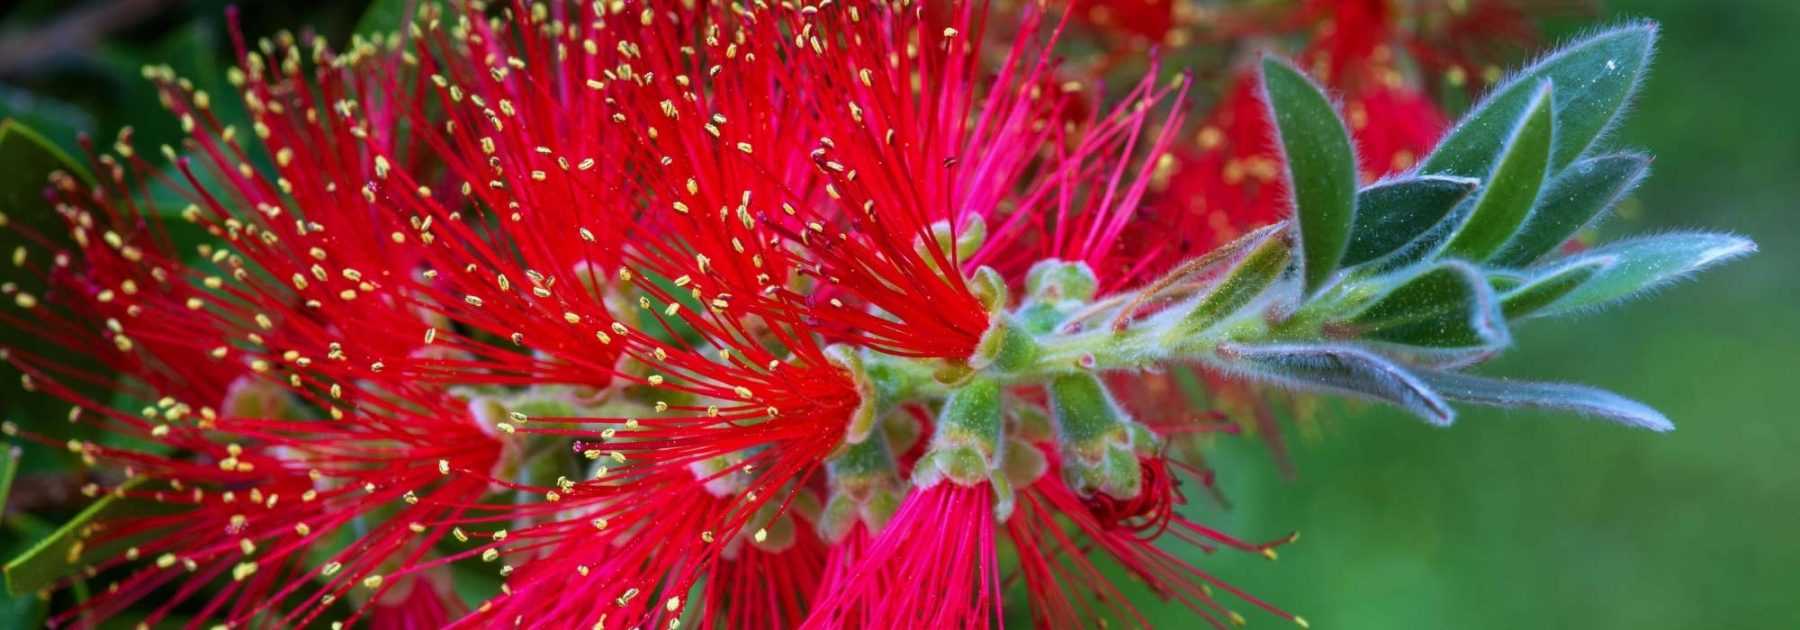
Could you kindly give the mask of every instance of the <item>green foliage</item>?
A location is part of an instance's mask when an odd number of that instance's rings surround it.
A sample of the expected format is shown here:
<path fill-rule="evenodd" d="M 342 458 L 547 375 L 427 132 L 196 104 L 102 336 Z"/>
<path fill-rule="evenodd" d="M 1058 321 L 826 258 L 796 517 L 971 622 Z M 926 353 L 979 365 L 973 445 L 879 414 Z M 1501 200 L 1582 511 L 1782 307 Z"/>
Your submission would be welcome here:
<path fill-rule="evenodd" d="M 1630 426 L 1662 432 L 1671 431 L 1675 427 L 1662 414 L 1645 405 L 1602 390 L 1583 386 L 1554 383 L 1538 383 L 1492 378 L 1449 372 L 1425 371 L 1419 375 L 1428 385 L 1451 400 L 1504 408 L 1535 408 L 1565 411 L 1602 418 Z"/>
<path fill-rule="evenodd" d="M 1502 245 L 1526 220 L 1542 187 L 1550 154 L 1553 128 L 1550 107 L 1553 85 L 1545 83 L 1537 90 L 1496 160 L 1496 167 L 1483 184 L 1472 211 L 1452 237 L 1444 255 L 1478 261 L 1485 259 Z"/>
<path fill-rule="evenodd" d="M 1481 180 L 1444 176 L 1418 176 L 1379 182 L 1358 192 L 1357 207 L 1380 208 L 1382 212 L 1360 212 L 1351 230 L 1352 237 L 1342 262 L 1347 267 L 1372 261 L 1396 252 L 1440 222 L 1479 186 Z"/>
<path fill-rule="evenodd" d="M 19 465 L 19 459 L 22 454 L 21 450 L 15 446 L 8 446 L 0 449 L 0 506 L 5 506 L 13 483 L 17 474 Z"/>
<path fill-rule="evenodd" d="M 1458 262 L 1446 262 L 1428 268 L 1401 283 L 1340 324 L 1360 338 L 1423 348 L 1479 348 L 1498 349 L 1509 341 L 1499 303 L 1486 279 L 1474 267 Z"/>
<path fill-rule="evenodd" d="M 1544 256 L 1571 238 L 1583 227 L 1591 224 L 1603 213 L 1636 186 L 1647 172 L 1649 159 L 1641 155 L 1625 153 L 1586 158 L 1571 165 L 1542 191 L 1528 220 L 1490 261 L 1499 266 L 1524 266 Z"/>
<path fill-rule="evenodd" d="M 1262 81 L 1286 164 L 1286 181 L 1295 209 L 1293 224 L 1300 251 L 1300 270 L 1307 294 L 1323 286 L 1337 269 L 1351 238 L 1351 228 L 1355 220 L 1357 168 L 1349 133 L 1322 90 L 1298 70 L 1271 57 L 1262 62 Z"/>
<path fill-rule="evenodd" d="M 1187 308 L 1180 326 L 1175 332 L 1180 336 L 1191 336 L 1211 329 L 1234 314 L 1241 312 L 1278 280 L 1292 259 L 1287 245 L 1280 234 L 1266 234 L 1248 253 L 1243 255 L 1210 293 Z"/>
<path fill-rule="evenodd" d="M 1279 254 L 1255 252 L 1237 259 L 1218 281 L 1177 311 L 1184 313 L 1174 346 L 1183 350 L 1216 349 L 1198 357 L 1221 369 L 1292 387 L 1342 392 L 1391 403 L 1437 424 L 1450 422 L 1446 399 L 1493 406 L 1570 410 L 1642 428 L 1668 430 L 1667 420 L 1642 405 L 1605 392 L 1580 387 L 1491 380 L 1450 371 L 1490 358 L 1510 346 L 1509 319 L 1563 313 L 1610 304 L 1755 250 L 1753 243 L 1730 235 L 1684 233 L 1629 240 L 1517 271 L 1515 267 L 1548 254 L 1640 180 L 1646 159 L 1625 153 L 1576 161 L 1612 123 L 1641 77 L 1655 32 L 1649 25 L 1634 25 L 1593 35 L 1546 59 L 1500 87 L 1445 138 L 1420 172 L 1467 179 L 1404 178 L 1363 188 L 1353 206 L 1339 193 L 1340 173 L 1355 173 L 1355 158 L 1341 149 L 1342 127 L 1322 93 L 1284 64 L 1264 62 L 1265 81 L 1296 193 L 1293 222 L 1302 289 L 1269 277 Z M 1348 270 L 1320 292 L 1348 245 Z"/>
<path fill-rule="evenodd" d="M 1644 68 L 1641 63 L 1618 64 L 1624 51 L 1645 59 L 1653 29 L 1637 25 L 1594 35 L 1512 81 L 1446 138 L 1438 153 L 1459 166 L 1442 175 L 1411 176 L 1374 184 L 1354 194 L 1343 191 L 1356 159 L 1344 147 L 1343 127 L 1323 93 L 1287 65 L 1266 60 L 1263 76 L 1295 193 L 1293 219 L 1179 268 L 1124 302 L 1174 302 L 1154 317 L 1137 318 L 1132 305 L 1117 313 L 1109 330 L 1076 334 L 1036 333 L 1037 356 L 1008 368 L 1006 378 L 1022 381 L 1065 370 L 1071 356 L 1085 369 L 1108 369 L 1197 361 L 1226 372 L 1293 388 L 1336 392 L 1391 403 L 1435 424 L 1448 424 L 1454 416 L 1446 400 L 1501 407 L 1569 410 L 1641 428 L 1667 430 L 1668 421 L 1640 404 L 1584 387 L 1491 380 L 1456 372 L 1498 355 L 1511 346 L 1510 320 L 1601 307 L 1755 250 L 1749 241 L 1728 235 L 1681 233 L 1630 240 L 1519 269 L 1515 263 L 1544 257 L 1641 179 L 1645 159 L 1627 153 L 1586 159 L 1565 167 L 1611 121 Z"/>
<path fill-rule="evenodd" d="M 10 256 L 22 248 L 29 266 L 48 266 L 50 253 L 41 248 L 39 243 L 25 237 L 27 231 L 38 234 L 56 244 L 67 240 L 63 219 L 54 213 L 46 196 L 52 172 L 68 172 L 85 185 L 94 182 L 91 173 L 70 154 L 18 120 L 0 120 L 0 213 L 6 217 L 0 229 L 0 253 Z M 5 419 L 58 418 L 65 412 L 48 398 L 24 391 L 17 370 L 0 361 L 0 413 Z M 12 352 L 51 357 L 63 352 L 59 343 L 8 325 L 0 328 L 0 347 Z M 29 468 L 52 467 L 69 458 L 66 452 L 29 443 L 25 446 Z M 42 297 L 47 288 L 38 274 L 16 273 L 5 278 L 16 290 Z M 80 428 L 60 422 L 46 423 L 44 432 L 53 437 L 68 437 Z M 78 365 L 84 369 L 98 369 L 98 365 L 91 361 Z M 17 299 L 9 292 L 5 299 Z"/>
<path fill-rule="evenodd" d="M 1592 276 L 1537 312 L 1542 315 L 1553 315 L 1605 306 L 1660 287 L 1710 267 L 1755 252 L 1756 245 L 1747 239 L 1730 235 L 1706 233 L 1672 233 L 1622 241 L 1546 264 L 1546 272 L 1581 265 L 1599 265 Z"/>
<path fill-rule="evenodd" d="M 1606 265 L 1604 260 L 1588 260 L 1552 269 L 1508 289 L 1501 298 L 1502 308 L 1507 319 L 1516 319 L 1533 313 L 1551 304 L 1591 279 L 1593 275 Z"/>
<path fill-rule="evenodd" d="M 90 172 L 63 149 L 21 122 L 11 119 L 0 120 L 0 209 L 4 209 L 11 215 L 21 210 L 28 211 L 45 207 L 42 194 L 47 186 L 48 177 L 51 172 L 60 169 L 68 171 L 90 185 L 94 181 Z"/>
<path fill-rule="evenodd" d="M 1552 106 L 1557 132 L 1549 165 L 1557 172 L 1583 154 L 1611 126 L 1632 96 L 1646 71 L 1656 37 L 1655 24 L 1639 23 L 1596 33 L 1547 56 L 1494 88 L 1487 97 L 1462 119 L 1423 162 L 1420 173 L 1487 177 L 1500 156 L 1499 148 L 1508 142 L 1522 113 L 1531 108 L 1540 85 L 1546 81 L 1557 86 Z"/>
<path fill-rule="evenodd" d="M 1222 345 L 1218 353 L 1234 373 L 1306 391 L 1321 391 L 1385 402 L 1407 411 L 1435 425 L 1448 426 L 1455 417 L 1454 410 L 1434 391 L 1405 369 L 1385 358 L 1363 349 L 1345 345 L 1307 344 L 1279 345 Z"/>

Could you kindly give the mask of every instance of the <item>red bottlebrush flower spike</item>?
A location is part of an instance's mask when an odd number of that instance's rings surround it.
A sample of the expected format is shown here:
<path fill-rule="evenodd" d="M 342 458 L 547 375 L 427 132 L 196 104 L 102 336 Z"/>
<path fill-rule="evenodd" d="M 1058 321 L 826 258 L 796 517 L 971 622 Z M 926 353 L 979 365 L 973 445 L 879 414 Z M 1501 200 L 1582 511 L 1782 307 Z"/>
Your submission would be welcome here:
<path fill-rule="evenodd" d="M 1035 601 L 1041 603 L 1040 625 L 1059 626 L 1082 619 L 1109 617 L 1145 626 L 1142 614 L 1103 577 L 1099 568 L 1086 558 L 1090 555 L 1081 540 L 1105 554 L 1163 598 L 1179 602 L 1210 625 L 1220 628 L 1243 624 L 1243 617 L 1215 600 L 1212 588 L 1219 589 L 1305 628 L 1306 620 L 1281 610 L 1209 574 L 1156 543 L 1166 536 L 1208 552 L 1221 546 L 1275 557 L 1272 549 L 1296 537 L 1260 544 L 1244 542 L 1188 519 L 1177 510 L 1186 502 L 1169 467 L 1174 464 L 1159 457 L 1147 457 L 1137 461 L 1143 472 L 1144 492 L 1138 497 L 1123 501 L 1101 493 L 1082 498 L 1050 474 L 1021 495 L 1019 513 L 1008 523 L 1010 536 L 1020 553 L 1022 572 Z M 1062 519 L 1073 525 L 1076 536 L 1071 536 Z"/>
<path fill-rule="evenodd" d="M 521 434 L 577 437 L 576 448 L 593 462 L 588 481 L 516 487 L 547 501 L 527 506 L 492 506 L 493 517 L 472 517 L 470 524 L 502 519 L 533 524 L 500 535 L 492 544 L 467 552 L 519 558 L 522 565 L 510 588 L 481 618 L 586 619 L 586 626 L 606 619 L 609 627 L 651 623 L 679 611 L 691 585 L 727 565 L 743 561 L 750 545 L 760 550 L 754 560 L 771 567 L 803 567 L 817 551 L 811 534 L 796 534 L 796 501 L 807 502 L 804 485 L 837 443 L 855 403 L 855 391 L 842 371 L 827 365 L 811 371 L 783 366 L 765 377 L 755 374 L 762 368 L 742 367 L 734 380 L 711 380 L 699 373 L 682 373 L 678 356 L 668 355 L 669 381 L 654 373 L 651 381 L 705 400 L 739 401 L 712 405 L 656 402 L 643 408 L 644 418 L 533 418 Z M 722 615 L 757 603 L 737 601 L 754 596 L 750 593 L 713 591 L 703 610 Z M 676 610 L 660 610 L 668 598 L 677 598 Z M 808 579 L 802 568 L 794 568 L 794 580 Z M 770 540 L 770 530 L 790 539 Z M 586 578 L 573 584 L 566 582 L 576 575 Z M 618 609 L 600 603 L 620 601 Z"/>
<path fill-rule="evenodd" d="M 1132 227 L 1174 140 L 1180 132 L 1187 85 L 1185 78 L 1176 88 L 1159 89 L 1153 84 L 1154 70 L 1123 99 L 1125 105 L 1102 114 L 1100 107 L 1086 108 L 1095 114 L 1090 120 L 1069 121 L 1051 145 L 1057 158 L 1046 167 L 1060 169 L 1034 186 L 1032 194 L 1008 211 L 991 215 L 994 233 L 968 264 L 991 264 L 1011 278 L 1024 278 L 1033 263 L 1048 258 L 1087 263 L 1091 269 L 1109 271 L 1102 279 L 1102 294 L 1148 280 L 1143 265 L 1155 258 L 1120 242 Z M 1169 115 L 1157 117 L 1158 107 L 1169 103 Z"/>
<path fill-rule="evenodd" d="M 331 419 L 293 419 L 303 404 L 336 409 L 337 403 L 285 388 L 282 382 L 248 374 L 232 385 L 218 409 L 171 389 L 139 418 L 95 402 L 24 361 L 14 361 L 42 390 L 70 402 L 111 432 L 158 445 L 179 455 L 78 441 L 68 446 L 92 463 L 123 467 L 129 480 L 110 494 L 136 507 L 129 512 L 92 521 L 84 542 L 69 558 L 103 572 L 137 560 L 155 560 L 57 619 L 60 624 L 86 615 L 108 616 L 171 584 L 179 585 L 176 595 L 155 609 L 151 622 L 190 600 L 202 608 L 198 617 L 240 622 L 270 614 L 301 624 L 320 615 L 334 600 L 348 596 L 365 605 L 383 600 L 390 589 L 430 588 L 401 579 L 445 531 L 438 523 L 479 499 L 491 483 L 490 472 L 502 464 L 503 445 L 449 401 L 432 394 L 390 391 L 351 403 L 361 411 Z M 45 437 L 13 429 L 17 433 L 49 443 Z"/>
<path fill-rule="evenodd" d="M 987 488 L 941 484 L 909 496 L 880 537 L 864 549 L 852 568 L 822 586 L 823 595 L 802 628 L 893 627 L 984 628 L 1004 625 L 1001 616 L 1002 593 L 997 557 L 998 527 L 992 510 L 991 493 Z"/>
<path fill-rule="evenodd" d="M 249 128 L 223 125 L 206 95 L 161 68 L 147 72 L 189 135 L 155 181 L 188 199 L 178 212 L 151 204 L 127 132 L 92 183 L 59 173 L 48 192 L 71 243 L 30 229 L 14 264 L 42 278 L 29 292 L 10 282 L 0 325 L 64 343 L 69 357 L 6 349 L 0 358 L 110 439 L 60 441 L 41 425 L 0 424 L 1 433 L 68 448 L 110 483 L 83 489 L 106 503 L 56 534 L 63 564 L 28 554 L 39 588 L 107 577 L 108 590 L 55 614 L 55 623 L 90 625 L 131 608 L 221 625 L 577 628 L 1002 626 L 1007 592 L 1020 585 L 1036 626 L 1147 625 L 1147 615 L 1099 567 L 1105 563 L 1214 626 L 1244 623 L 1238 603 L 1304 626 L 1305 621 L 1231 586 L 1195 564 L 1196 551 L 1275 552 L 1199 523 L 1180 483 L 1190 477 L 1213 489 L 1201 445 L 1239 433 L 1225 418 L 1244 408 L 1271 435 L 1275 418 L 1238 380 L 1382 400 L 1439 425 L 1453 420 L 1451 401 L 1567 409 L 1662 431 L 1668 420 L 1620 396 L 1571 385 L 1495 381 L 1461 371 L 1509 346 L 1509 319 L 1594 307 L 1754 248 L 1721 235 L 1666 235 L 1558 257 L 1555 247 L 1641 177 L 1643 158 L 1592 146 L 1629 97 L 1654 37 L 1643 25 L 1602 33 L 1528 69 L 1452 131 L 1387 58 L 1405 37 L 1388 3 L 1307 3 L 1276 31 L 1332 23 L 1301 59 L 1345 95 L 1345 110 L 1298 69 L 1274 58 L 1233 79 L 1197 131 L 1183 126 L 1189 81 L 1130 80 L 1118 107 L 1064 78 L 1053 52 L 1066 19 L 1094 18 L 1089 5 L 990 12 L 985 2 L 666 3 L 423 4 L 406 30 L 338 53 L 311 37 L 236 43 Z M 1171 405 L 1174 378 L 1202 365 L 1213 410 Z M 1547 210 L 1486 188 L 1582 187 Z M 1133 28 L 1171 33 L 1149 7 L 1119 6 Z M 499 574 L 491 593 L 448 582 L 473 569 Z M 1591 98 L 1551 100 L 1572 75 Z"/>
<path fill-rule="evenodd" d="M 707 620 L 765 613 L 795 620 L 807 599 L 790 592 L 723 590 L 720 576 L 757 567 L 783 571 L 792 584 L 816 581 L 825 557 L 808 525 L 818 509 L 806 485 L 837 445 L 858 399 L 850 377 L 805 336 L 788 337 L 787 357 L 779 357 L 719 312 L 651 312 L 669 335 L 678 321 L 715 347 L 717 358 L 619 326 L 613 341 L 636 366 L 618 376 L 635 384 L 597 409 L 632 412 L 624 417 L 534 415 L 513 429 L 535 440 L 574 438 L 574 450 L 590 462 L 585 482 L 559 477 L 551 484 L 507 483 L 522 495 L 543 498 L 538 503 L 486 505 L 460 524 L 491 529 L 471 530 L 492 540 L 460 555 L 519 562 L 505 593 L 470 619 L 582 619 L 582 626 L 625 627 L 660 624 L 686 610 L 689 587 L 707 578 L 706 600 L 696 610 Z M 794 322 L 760 322 L 757 329 L 769 337 L 795 327 Z M 679 304 L 654 283 L 635 276 L 648 296 Z"/>
<path fill-rule="evenodd" d="M 970 218 L 985 216 L 1014 194 L 1050 131 L 1032 124 L 1051 116 L 1063 100 L 1036 90 L 1047 68 L 1031 38 L 1023 38 L 1006 55 L 998 74 L 984 91 L 978 82 L 984 7 L 973 3 L 955 10 L 946 23 L 926 19 L 930 12 L 874 4 L 869 15 L 854 17 L 847 11 L 825 11 L 806 21 L 813 27 L 848 37 L 847 43 L 813 37 L 792 50 L 804 74 L 806 103 L 821 114 L 818 145 L 809 153 L 823 180 L 828 211 L 805 212 L 785 222 L 811 259 L 796 262 L 813 268 L 818 295 L 846 294 L 886 315 L 873 314 L 856 305 L 813 304 L 811 313 L 826 330 L 843 329 L 844 338 L 888 353 L 960 359 L 971 355 L 988 322 L 988 314 L 963 277 L 963 260 L 970 255 L 955 245 L 970 227 Z M 1025 33 L 1037 33 L 1035 12 L 1020 25 Z M 900 50 L 917 51 L 895 64 L 887 55 Z"/>
<path fill-rule="evenodd" d="M 812 601 L 824 578 L 828 561 L 828 548 L 815 532 L 812 521 L 788 517 L 774 534 L 767 527 L 751 533 L 747 544 L 741 541 L 738 550 L 728 549 L 723 559 L 708 577 L 703 596 L 705 604 L 701 616 L 703 628 L 791 628 L 803 621 L 812 609 Z"/>

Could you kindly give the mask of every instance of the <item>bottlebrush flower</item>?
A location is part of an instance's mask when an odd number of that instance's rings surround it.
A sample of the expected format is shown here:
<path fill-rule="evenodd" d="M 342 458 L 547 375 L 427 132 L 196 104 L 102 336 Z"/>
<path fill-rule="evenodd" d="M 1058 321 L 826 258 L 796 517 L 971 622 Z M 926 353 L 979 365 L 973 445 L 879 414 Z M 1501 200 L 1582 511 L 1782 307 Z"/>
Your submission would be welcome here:
<path fill-rule="evenodd" d="M 259 150 L 271 157 L 274 169 L 258 169 L 240 143 L 244 130 L 223 125 L 211 114 L 210 98 L 158 68 L 146 71 L 191 135 L 173 187 L 192 202 L 176 214 L 134 194 L 134 174 L 145 170 L 125 135 L 113 156 L 98 159 L 105 179 L 91 188 L 67 174 L 59 175 L 55 196 L 74 250 L 57 252 L 45 300 L 17 300 L 30 317 L 10 317 L 9 324 L 67 342 L 69 357 L 7 355 L 29 385 L 72 404 L 71 421 L 80 418 L 125 441 L 70 441 L 69 447 L 92 465 L 122 470 L 126 482 L 105 493 L 114 504 L 67 535 L 67 564 L 117 579 L 106 590 L 56 618 L 60 622 L 110 615 L 155 593 L 167 593 L 148 618 L 153 622 L 182 605 L 185 614 L 235 623 L 271 617 L 304 624 L 343 600 L 357 602 L 348 619 L 371 613 L 378 625 L 415 625 L 451 615 L 432 576 L 389 577 L 432 555 L 432 544 L 448 530 L 437 523 L 480 500 L 501 468 L 514 465 L 494 426 L 483 426 L 443 387 L 396 378 L 385 362 L 403 370 L 432 356 L 434 309 L 409 287 L 427 256 L 414 243 L 430 243 L 426 230 L 406 231 L 403 215 L 382 215 L 365 183 L 391 171 L 392 121 L 380 90 L 357 91 L 386 75 L 378 56 L 336 58 L 316 48 L 317 75 L 303 79 L 301 51 L 285 36 L 245 55 L 232 80 L 243 88 Z M 218 239 L 199 245 L 200 258 L 187 260 L 172 247 L 169 230 L 185 221 Z M 97 393 L 116 378 L 124 399 L 143 402 L 142 411 L 115 409 L 112 400 Z M 107 368 L 104 373 L 78 371 L 84 356 Z M 328 95 L 330 110 L 318 110 L 313 89 Z M 8 425 L 12 432 L 49 442 L 44 434 Z M 490 382 L 488 373 L 471 372 L 465 383 Z M 59 241 L 38 235 L 35 242 L 55 247 Z"/>
<path fill-rule="evenodd" d="M 1001 616 L 1003 595 L 997 551 L 999 543 L 991 495 L 985 486 L 966 487 L 954 484 L 942 484 L 913 494 L 870 546 L 862 550 L 853 570 L 824 585 L 823 594 L 803 628 L 879 627 L 936 627 L 981 628 L 1005 625 Z"/>
<path fill-rule="evenodd" d="M 1746 240 L 1699 234 L 1640 239 L 1561 258 L 1552 249 L 1640 178 L 1643 160 L 1596 147 L 1642 73 L 1653 31 L 1638 25 L 1600 34 L 1522 72 L 1406 171 L 1369 184 L 1394 161 L 1370 153 L 1421 140 L 1425 104 L 1365 90 L 1343 115 L 1305 74 L 1272 57 L 1236 86 L 1215 121 L 1243 160 L 1217 165 L 1223 182 L 1170 174 L 1188 82 L 1135 81 L 1115 108 L 1063 83 L 1052 53 L 1061 31 L 1036 9 L 990 14 L 985 3 L 664 4 L 628 2 L 423 8 L 405 30 L 338 54 L 316 40 L 285 38 L 237 47 L 252 140 L 210 115 L 210 99 L 160 70 L 149 72 L 190 134 L 173 183 L 193 204 L 175 214 L 142 205 L 130 143 L 101 158 L 101 184 L 58 176 L 52 195 L 75 245 L 52 256 L 44 297 L 17 292 L 4 325 L 58 337 L 116 373 L 142 411 L 114 409 L 106 376 L 30 353 L 6 355 L 32 384 L 128 442 L 75 441 L 72 450 L 128 478 L 95 515 L 59 535 L 70 560 L 120 584 L 57 619 L 84 623 L 171 590 L 156 615 L 177 607 L 225 623 L 582 628 L 990 626 L 1026 605 L 1042 627 L 1146 621 L 1099 568 L 1109 564 L 1215 627 L 1244 621 L 1233 601 L 1306 624 L 1194 565 L 1193 550 L 1266 554 L 1293 537 L 1253 544 L 1203 525 L 1186 505 L 1185 479 L 1213 485 L 1184 437 L 1233 433 L 1209 410 L 1147 408 L 1124 394 L 1151 372 L 1193 363 L 1262 383 L 1375 398 L 1442 425 L 1455 413 L 1445 400 L 1573 410 L 1651 429 L 1669 428 L 1656 412 L 1598 389 L 1486 379 L 1459 371 L 1509 346 L 1509 321 L 1609 302 L 1751 249 Z M 1207 196 L 1238 193 L 1247 176 L 1259 185 L 1251 202 L 1207 200 L 1210 225 L 1193 226 L 1151 198 L 1194 185 Z M 207 235 L 199 258 L 186 258 L 163 231 L 189 223 Z M 465 606 L 446 581 L 500 581 Z M 1583 84 L 1583 99 L 1554 100 L 1558 84 Z M 44 431 L 8 425 L 8 432 L 53 443 Z M 151 517 L 112 511 L 128 503 L 159 511 Z"/>

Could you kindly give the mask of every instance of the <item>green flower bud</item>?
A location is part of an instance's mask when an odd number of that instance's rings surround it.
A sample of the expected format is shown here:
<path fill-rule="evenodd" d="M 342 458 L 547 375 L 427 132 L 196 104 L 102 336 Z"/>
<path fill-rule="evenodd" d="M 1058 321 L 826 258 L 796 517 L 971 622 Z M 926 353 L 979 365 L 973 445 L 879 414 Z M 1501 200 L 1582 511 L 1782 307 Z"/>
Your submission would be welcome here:
<path fill-rule="evenodd" d="M 1034 264 L 1027 273 L 1026 282 L 1027 300 L 1052 303 L 1066 301 L 1087 302 L 1093 300 L 1098 288 L 1097 275 L 1087 263 L 1080 261 L 1065 261 L 1057 259 L 1045 259 Z"/>
<path fill-rule="evenodd" d="M 1119 407 L 1096 376 L 1088 373 L 1074 373 L 1056 377 L 1048 387 L 1050 404 L 1062 456 L 1065 481 L 1078 494 L 1085 496 L 1100 492 L 1119 499 L 1132 499 L 1141 492 L 1142 481 L 1134 447 L 1134 424 L 1124 410 Z"/>

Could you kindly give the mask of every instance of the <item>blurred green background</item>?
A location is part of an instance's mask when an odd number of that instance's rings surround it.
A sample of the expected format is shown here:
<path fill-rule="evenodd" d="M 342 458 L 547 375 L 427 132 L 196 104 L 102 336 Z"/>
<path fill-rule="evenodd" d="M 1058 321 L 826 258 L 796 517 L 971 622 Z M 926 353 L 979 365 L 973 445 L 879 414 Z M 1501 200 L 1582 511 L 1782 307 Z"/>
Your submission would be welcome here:
<path fill-rule="evenodd" d="M 1617 141 L 1655 154 L 1653 177 L 1603 230 L 1606 237 L 1684 227 L 1732 231 L 1755 237 L 1763 253 L 1595 318 L 1527 323 L 1519 333 L 1521 348 L 1486 369 L 1487 373 L 1585 381 L 1638 398 L 1666 412 L 1680 429 L 1662 436 L 1555 415 L 1470 410 L 1450 429 L 1433 429 L 1384 409 L 1328 404 L 1316 430 L 1290 436 L 1299 475 L 1284 481 L 1259 443 L 1226 443 L 1217 456 L 1222 486 L 1235 503 L 1231 511 L 1199 506 L 1206 519 L 1249 538 L 1272 537 L 1298 528 L 1304 536 L 1275 562 L 1228 553 L 1201 561 L 1215 573 L 1326 628 L 1768 628 L 1800 625 L 1800 465 L 1794 389 L 1800 370 L 1800 222 L 1790 216 L 1800 207 L 1800 3 L 1793 0 L 1606 0 L 1603 21 L 1647 16 L 1664 24 L 1661 51 L 1649 83 Z M 18 117 L 65 147 L 83 130 L 108 143 L 119 125 L 136 125 L 144 148 L 173 140 L 177 131 L 136 71 L 143 62 L 168 62 L 190 76 L 219 72 L 225 2 L 154 0 L 77 3 L 29 0 L 0 9 L 0 117 Z M 255 35 L 307 24 L 341 41 L 358 19 L 363 1 L 245 4 L 245 30 Z M 16 506 L 7 513 L 0 549 L 13 548 L 49 525 Z M 101 20 L 66 32 L 45 28 L 102 5 L 136 11 L 122 27 Z M 28 460 L 18 493 L 53 504 L 56 491 Z M 1181 608 L 1155 611 L 1160 626 L 1196 626 Z M 1253 626 L 1282 625 L 1268 615 L 1246 611 Z M 1580 25 L 1558 21 L 1551 32 L 1570 33 Z"/>

